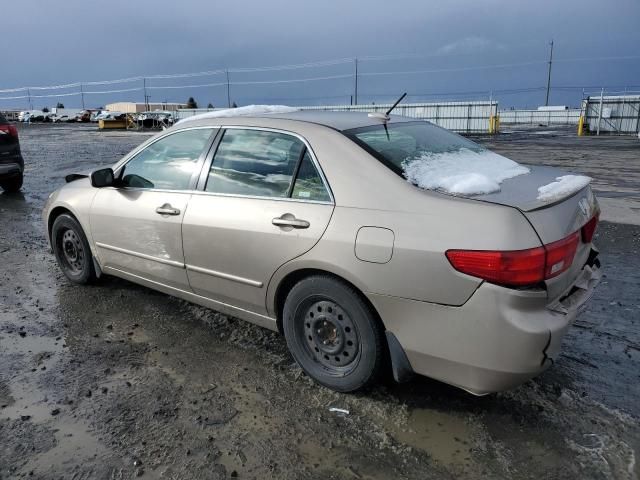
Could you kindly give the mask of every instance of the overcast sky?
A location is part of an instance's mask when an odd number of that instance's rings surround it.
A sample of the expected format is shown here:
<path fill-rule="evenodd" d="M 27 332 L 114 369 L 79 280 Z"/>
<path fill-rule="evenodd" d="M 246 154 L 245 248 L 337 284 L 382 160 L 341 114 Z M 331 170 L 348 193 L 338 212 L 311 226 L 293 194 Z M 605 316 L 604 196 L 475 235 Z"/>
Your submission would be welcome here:
<path fill-rule="evenodd" d="M 161 74 L 196 72 L 218 69 L 293 64 L 343 58 L 412 54 L 416 57 L 359 61 L 359 102 L 386 102 L 406 91 L 411 95 L 409 101 L 448 99 L 483 99 L 493 90 L 502 107 L 538 105 L 544 103 L 549 39 L 555 42 L 552 86 L 576 88 L 552 90 L 551 103 L 578 105 L 584 86 L 592 90 L 604 86 L 618 91 L 630 86 L 640 90 L 640 0 L 562 0 L 548 1 L 480 0 L 438 1 L 412 0 L 365 0 L 333 1 L 287 0 L 216 2 L 208 0 L 111 0 L 105 3 L 83 0 L 4 0 L 0 13 L 4 46 L 0 63 L 0 90 L 25 86 L 40 86 Z M 241 105 L 251 103 L 314 104 L 348 103 L 354 92 L 353 61 L 341 64 L 303 69 L 231 74 L 231 82 L 283 80 L 344 75 L 348 77 L 297 83 L 231 85 L 231 100 Z M 227 103 L 226 86 L 179 89 L 148 89 L 152 101 L 185 101 L 191 95 L 204 107 L 209 101 L 218 107 Z M 142 89 L 130 92 L 85 95 L 85 105 L 94 107 L 118 100 L 144 101 Z M 224 83 L 225 74 L 168 80 L 147 80 L 149 87 Z M 62 101 L 67 107 L 80 105 L 79 95 L 58 98 L 33 98 L 35 109 Z M 128 83 L 83 87 L 88 91 L 142 88 L 142 80 Z M 27 99 L 0 100 L 0 108 L 27 108 Z M 638 56 L 616 60 L 562 61 L 567 59 Z M 77 92 L 78 88 L 30 92 L 34 94 Z M 0 93 L 0 98 L 24 95 L 25 92 Z M 373 73 L 404 72 L 419 70 L 431 72 L 366 75 Z"/>

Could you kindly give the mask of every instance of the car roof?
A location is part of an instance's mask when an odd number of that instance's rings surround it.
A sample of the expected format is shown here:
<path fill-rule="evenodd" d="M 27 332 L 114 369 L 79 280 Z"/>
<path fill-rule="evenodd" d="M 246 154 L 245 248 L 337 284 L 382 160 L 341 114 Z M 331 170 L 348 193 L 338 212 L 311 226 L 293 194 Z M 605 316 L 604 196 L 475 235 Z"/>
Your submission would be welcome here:
<path fill-rule="evenodd" d="M 301 121 L 323 125 L 340 131 L 380 124 L 382 123 L 382 119 L 373 118 L 366 112 L 311 110 L 304 110 L 287 113 L 267 114 L 255 115 L 261 117 L 276 118 Z M 392 123 L 414 121 L 417 119 L 394 115 L 389 118 Z"/>
<path fill-rule="evenodd" d="M 370 117 L 368 112 L 329 111 L 321 110 L 299 110 L 285 113 L 257 113 L 244 115 L 212 117 L 193 120 L 194 125 L 221 124 L 229 124 L 240 119 L 244 121 L 254 119 L 266 119 L 296 121 L 315 124 L 324 126 L 341 131 L 382 124 L 383 122 L 380 118 Z M 421 121 L 419 119 L 395 115 L 391 115 L 387 123 L 400 123 L 416 121 Z M 183 125 L 186 126 L 186 123 L 178 122 L 177 126 Z"/>

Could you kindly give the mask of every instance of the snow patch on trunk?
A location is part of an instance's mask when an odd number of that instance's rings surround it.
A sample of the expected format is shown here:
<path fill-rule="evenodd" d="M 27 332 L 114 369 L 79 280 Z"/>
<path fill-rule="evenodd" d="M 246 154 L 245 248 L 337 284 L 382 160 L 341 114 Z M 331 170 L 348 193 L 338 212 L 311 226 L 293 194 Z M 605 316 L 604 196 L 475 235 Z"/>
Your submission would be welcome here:
<path fill-rule="evenodd" d="M 410 182 L 424 189 L 442 191 L 453 194 L 468 195 L 486 194 L 500 191 L 500 185 L 504 180 L 529 173 L 529 169 L 505 157 L 488 150 L 475 151 L 465 148 L 453 152 L 435 153 L 426 152 L 417 157 L 409 158 L 402 163 L 405 178 Z"/>
<path fill-rule="evenodd" d="M 566 175 L 564 176 L 556 177 L 556 181 L 538 188 L 538 200 L 550 202 L 564 198 L 580 190 L 586 186 L 592 181 L 591 177 L 580 175 Z"/>
<path fill-rule="evenodd" d="M 180 120 L 180 123 L 205 119 L 225 117 L 246 116 L 266 114 L 287 113 L 298 111 L 298 108 L 280 105 L 249 105 L 247 106 L 213 111 L 196 115 Z"/>

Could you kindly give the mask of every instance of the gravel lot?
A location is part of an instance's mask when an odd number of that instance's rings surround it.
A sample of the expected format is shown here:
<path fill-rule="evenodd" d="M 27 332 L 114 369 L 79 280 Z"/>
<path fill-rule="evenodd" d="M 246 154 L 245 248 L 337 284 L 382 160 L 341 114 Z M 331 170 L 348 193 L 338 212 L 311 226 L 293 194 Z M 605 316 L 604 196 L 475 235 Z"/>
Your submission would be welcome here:
<path fill-rule="evenodd" d="M 640 209 L 640 141 L 627 137 L 576 138 L 572 132 L 517 132 L 482 141 L 497 151 L 523 162 L 556 165 L 593 176 L 600 196 L 613 200 L 603 217 L 622 223 L 602 222 L 596 235 L 606 275 L 593 300 L 566 337 L 563 353 L 554 367 L 514 391 L 478 398 L 423 377 L 401 386 L 390 382 L 362 395 L 339 395 L 310 382 L 287 354 L 284 339 L 271 332 L 115 278 L 105 278 L 96 286 L 78 288 L 65 280 L 48 250 L 39 215 L 47 194 L 62 184 L 66 174 L 112 163 L 148 137 L 136 132 L 99 132 L 93 127 L 77 125 L 34 125 L 19 131 L 27 168 L 23 194 L 0 196 L 0 479 L 21 478 L 121 479 L 134 477 L 211 479 L 238 478 L 308 479 L 439 478 L 638 478 L 640 470 Z M 331 406 L 349 410 L 348 415 L 328 411 Z"/>

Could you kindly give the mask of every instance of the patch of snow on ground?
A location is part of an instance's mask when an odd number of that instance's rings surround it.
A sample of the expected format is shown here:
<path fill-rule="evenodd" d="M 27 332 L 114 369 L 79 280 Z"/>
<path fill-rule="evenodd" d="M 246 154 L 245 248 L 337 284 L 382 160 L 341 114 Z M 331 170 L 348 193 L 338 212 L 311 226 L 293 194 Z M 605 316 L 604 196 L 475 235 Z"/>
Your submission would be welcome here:
<path fill-rule="evenodd" d="M 463 148 L 457 151 L 441 153 L 424 153 L 420 156 L 407 159 L 403 164 L 405 178 L 410 182 L 424 189 L 445 191 L 454 194 L 471 195 L 492 193 L 500 190 L 500 185 L 504 180 L 528 173 L 529 169 L 505 157 L 488 150 L 475 151 Z"/>
<path fill-rule="evenodd" d="M 249 105 L 246 106 L 213 111 L 200 114 L 180 120 L 180 123 L 204 119 L 226 117 L 245 116 L 266 114 L 287 113 L 294 112 L 300 110 L 297 108 L 280 105 Z"/>
<path fill-rule="evenodd" d="M 591 179 L 590 177 L 581 175 L 564 175 L 556 178 L 556 181 L 538 188 L 538 200 L 547 201 L 552 201 L 561 199 L 571 194 L 580 190 L 590 183 Z"/>

